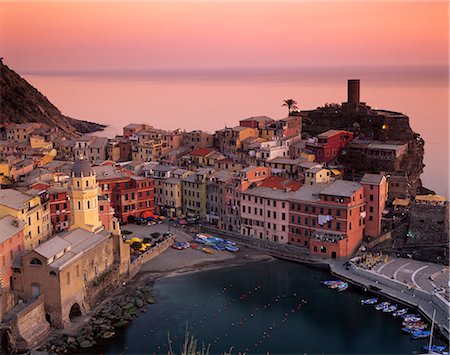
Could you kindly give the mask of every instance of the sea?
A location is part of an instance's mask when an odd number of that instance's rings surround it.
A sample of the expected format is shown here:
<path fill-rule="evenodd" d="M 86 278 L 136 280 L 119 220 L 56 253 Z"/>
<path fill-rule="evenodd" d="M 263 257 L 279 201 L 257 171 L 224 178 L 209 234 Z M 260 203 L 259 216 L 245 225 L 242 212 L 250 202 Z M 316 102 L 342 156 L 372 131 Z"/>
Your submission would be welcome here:
<path fill-rule="evenodd" d="M 347 101 L 347 79 L 361 79 L 361 100 L 371 107 L 401 112 L 409 116 L 411 127 L 425 139 L 425 168 L 422 176 L 424 185 L 437 193 L 448 197 L 449 168 L 448 141 L 449 134 L 448 117 L 449 112 L 448 67 L 423 66 L 419 67 L 407 67 L 373 66 L 369 67 L 317 67 L 246 69 L 237 68 L 193 70 L 101 71 L 81 72 L 21 73 L 28 81 L 45 95 L 66 115 L 109 125 L 100 135 L 111 137 L 122 132 L 122 127 L 129 123 L 148 123 L 158 128 L 191 130 L 200 129 L 213 132 L 226 126 L 231 127 L 237 125 L 240 119 L 262 114 L 277 119 L 287 117 L 287 109 L 281 105 L 284 99 L 291 98 L 297 100 L 299 109 L 313 109 L 326 103 L 339 103 Z"/>
<path fill-rule="evenodd" d="M 351 286 L 344 293 L 329 289 L 320 282 L 331 278 L 328 272 L 295 263 L 277 260 L 272 261 L 198 272 L 158 280 L 155 284 L 156 303 L 150 306 L 126 327 L 106 342 L 94 349 L 95 353 L 112 354 L 167 354 L 170 348 L 174 354 L 181 353 L 186 335 L 197 340 L 197 350 L 209 347 L 209 354 L 221 354 L 225 352 L 255 354 L 410 354 L 420 351 L 422 346 L 427 344 L 427 339 L 411 340 L 410 336 L 401 331 L 402 321 L 369 305 L 362 306 L 359 300 L 373 296 Z"/>

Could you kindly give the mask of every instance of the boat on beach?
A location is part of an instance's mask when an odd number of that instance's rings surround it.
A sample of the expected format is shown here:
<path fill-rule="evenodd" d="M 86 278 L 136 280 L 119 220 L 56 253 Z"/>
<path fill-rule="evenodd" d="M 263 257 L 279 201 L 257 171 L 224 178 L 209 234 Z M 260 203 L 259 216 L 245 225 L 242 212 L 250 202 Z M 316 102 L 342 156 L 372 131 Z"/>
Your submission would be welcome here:
<path fill-rule="evenodd" d="M 361 301 L 361 305 L 370 305 L 374 304 L 378 302 L 378 298 L 368 298 L 370 299 L 362 300 Z"/>
<path fill-rule="evenodd" d="M 411 314 L 407 314 L 403 316 L 404 323 L 405 322 L 416 322 L 421 321 L 421 317 L 417 315 Z"/>

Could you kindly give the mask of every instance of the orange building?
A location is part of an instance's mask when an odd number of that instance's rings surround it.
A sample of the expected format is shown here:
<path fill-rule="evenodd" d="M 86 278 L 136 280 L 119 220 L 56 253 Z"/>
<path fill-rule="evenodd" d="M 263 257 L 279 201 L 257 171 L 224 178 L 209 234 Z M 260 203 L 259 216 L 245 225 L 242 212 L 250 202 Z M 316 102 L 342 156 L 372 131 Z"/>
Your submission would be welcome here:
<path fill-rule="evenodd" d="M 310 185 L 305 185 L 290 195 L 290 210 L 289 243 L 308 247 L 311 253 L 330 258 L 337 258 L 350 256 L 355 251 L 362 240 L 364 227 L 365 206 L 364 189 L 362 185 L 351 181 L 339 180 L 335 182 Z"/>

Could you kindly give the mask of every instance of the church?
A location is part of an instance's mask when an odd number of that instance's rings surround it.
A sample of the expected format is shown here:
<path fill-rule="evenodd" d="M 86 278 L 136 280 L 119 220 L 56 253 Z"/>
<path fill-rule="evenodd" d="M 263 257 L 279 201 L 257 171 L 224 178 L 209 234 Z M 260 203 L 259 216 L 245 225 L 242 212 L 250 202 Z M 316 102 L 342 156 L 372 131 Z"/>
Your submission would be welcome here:
<path fill-rule="evenodd" d="M 130 260 L 130 254 L 129 245 L 123 242 L 119 224 L 116 218 L 113 218 L 108 226 L 102 225 L 99 216 L 99 189 L 94 171 L 88 160 L 81 157 L 75 160 L 71 173 L 69 192 L 71 209 L 71 218 L 69 230 L 54 236 L 34 249 L 24 254 L 21 267 L 14 270 L 13 277 L 13 289 L 22 293 L 24 299 L 28 302 L 38 298 L 43 298 L 46 320 L 55 328 L 64 328 L 88 310 L 91 299 L 107 285 L 99 286 L 105 280 L 107 275 L 114 274 L 115 281 L 128 272 Z"/>

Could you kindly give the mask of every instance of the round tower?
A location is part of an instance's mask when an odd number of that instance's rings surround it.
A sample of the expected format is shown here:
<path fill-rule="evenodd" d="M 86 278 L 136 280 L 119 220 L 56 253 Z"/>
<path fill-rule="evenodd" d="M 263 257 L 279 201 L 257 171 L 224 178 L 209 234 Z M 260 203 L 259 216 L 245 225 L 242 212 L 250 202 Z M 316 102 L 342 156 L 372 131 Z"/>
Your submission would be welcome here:
<path fill-rule="evenodd" d="M 71 210 L 71 224 L 70 229 L 83 228 L 93 232 L 99 232 L 103 227 L 99 217 L 98 199 L 99 189 L 95 174 L 89 161 L 81 157 L 76 159 L 72 168 L 69 191 Z"/>

